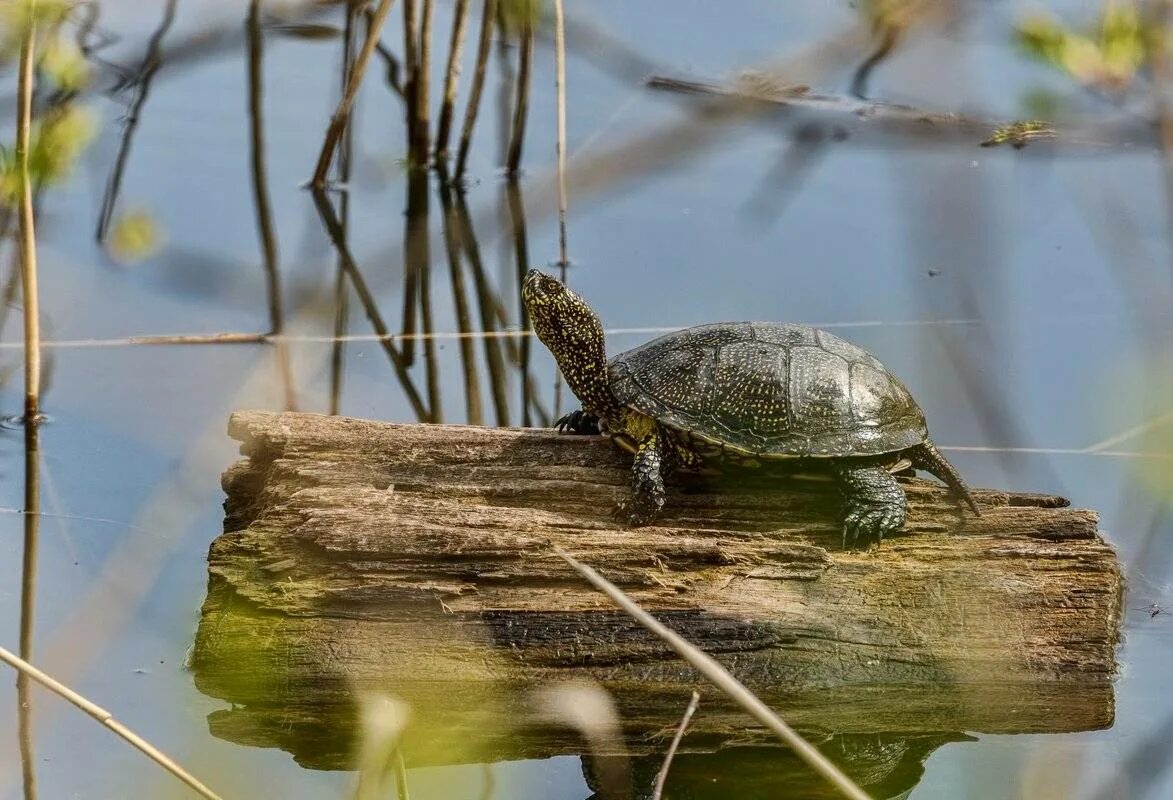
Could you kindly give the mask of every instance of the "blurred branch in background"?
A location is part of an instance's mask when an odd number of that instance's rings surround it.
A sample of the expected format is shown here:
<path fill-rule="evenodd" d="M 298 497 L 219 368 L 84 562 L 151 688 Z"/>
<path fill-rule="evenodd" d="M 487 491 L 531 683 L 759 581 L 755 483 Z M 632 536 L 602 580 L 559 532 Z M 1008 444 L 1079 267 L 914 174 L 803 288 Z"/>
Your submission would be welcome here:
<path fill-rule="evenodd" d="M 453 26 L 451 35 L 442 102 L 435 143 L 434 160 L 437 166 L 446 164 L 448 157 L 448 148 L 460 73 L 460 66 L 469 11 L 470 0 L 456 0 Z"/>

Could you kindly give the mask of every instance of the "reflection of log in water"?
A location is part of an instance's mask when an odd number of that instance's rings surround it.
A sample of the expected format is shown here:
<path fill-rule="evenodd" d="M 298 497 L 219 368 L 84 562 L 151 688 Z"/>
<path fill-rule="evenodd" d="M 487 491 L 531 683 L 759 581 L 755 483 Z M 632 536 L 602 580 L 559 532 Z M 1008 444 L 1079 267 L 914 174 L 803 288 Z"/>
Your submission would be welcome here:
<path fill-rule="evenodd" d="M 1114 658 L 1120 612 L 1121 574 L 1113 553 L 1097 534 L 1094 512 L 1060 507 L 1057 497 L 976 491 L 984 516 L 962 518 L 942 487 L 909 480 L 909 532 L 863 554 L 838 549 L 838 497 L 829 481 L 737 478 L 674 493 L 661 525 L 623 530 L 609 515 L 616 498 L 626 496 L 629 460 L 596 438 L 468 427 L 391 425 L 341 418 L 252 412 L 235 415 L 230 428 L 248 458 L 226 472 L 226 531 L 210 548 L 210 584 L 192 662 L 200 690 L 234 704 L 210 717 L 214 733 L 229 740 L 287 748 L 303 763 L 330 768 L 345 765 L 352 742 L 354 692 L 377 687 L 425 709 L 405 736 L 409 765 L 554 755 L 581 749 L 576 735 L 535 725 L 527 692 L 544 682 L 578 678 L 601 681 L 618 704 L 631 754 L 661 753 L 698 678 L 671 651 L 593 593 L 548 548 L 553 540 L 593 564 L 671 627 L 722 661 L 791 723 L 819 740 L 831 734 L 886 734 L 908 741 L 926 731 L 1069 731 L 1102 728 L 1112 723 Z M 707 692 L 681 753 L 766 741 L 724 698 Z"/>

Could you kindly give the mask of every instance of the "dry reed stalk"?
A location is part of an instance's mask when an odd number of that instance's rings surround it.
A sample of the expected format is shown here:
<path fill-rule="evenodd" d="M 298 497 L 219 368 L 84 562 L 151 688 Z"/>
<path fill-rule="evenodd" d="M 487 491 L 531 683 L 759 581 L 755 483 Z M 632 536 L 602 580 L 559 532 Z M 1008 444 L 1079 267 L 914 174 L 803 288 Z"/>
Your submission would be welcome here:
<path fill-rule="evenodd" d="M 338 141 L 348 123 L 350 110 L 362 81 L 368 63 L 378 43 L 383 24 L 393 4 L 393 0 L 381 0 L 376 10 L 369 26 L 366 40 L 351 70 L 346 89 L 330 122 L 311 182 L 314 187 L 325 186 L 326 176 Z M 406 8 L 411 2 L 404 2 Z"/>
<path fill-rule="evenodd" d="M 515 175 L 519 172 L 524 142 L 524 135 L 528 114 L 529 97 L 532 69 L 532 61 L 534 34 L 532 23 L 527 19 L 522 26 L 519 42 L 519 69 L 517 79 L 517 90 L 512 121 L 510 140 L 506 162 L 506 170 L 509 175 Z"/>
<path fill-rule="evenodd" d="M 27 17 L 21 45 L 18 84 L 18 105 L 16 155 L 20 187 L 19 227 L 21 247 L 21 267 L 24 311 L 25 400 L 24 407 L 24 421 L 28 426 L 39 422 L 39 397 L 41 382 L 41 365 L 35 227 L 29 157 L 32 114 L 32 98 L 34 75 L 34 53 L 36 29 L 34 0 L 26 0 Z"/>
<path fill-rule="evenodd" d="M 466 167 L 468 154 L 484 87 L 486 68 L 491 45 L 492 32 L 496 15 L 497 0 L 484 0 L 475 69 L 468 102 L 463 123 L 454 174 L 455 179 L 459 181 L 463 176 Z"/>
<path fill-rule="evenodd" d="M 219 796 L 173 760 L 120 722 L 108 711 L 97 705 L 6 649 L 0 647 L 0 659 L 25 675 L 71 703 L 113 731 L 207 800 L 220 800 Z"/>
<path fill-rule="evenodd" d="M 469 0 L 457 0 L 454 12 L 454 19 L 449 51 L 443 97 L 434 149 L 434 160 L 438 165 L 446 161 L 448 156 L 448 147 L 460 72 L 460 63 L 467 24 L 469 8 Z"/>
<path fill-rule="evenodd" d="M 663 763 L 656 777 L 652 793 L 651 800 L 661 800 L 671 763 L 682 740 L 689 723 L 699 704 L 700 694 L 694 690 L 691 695 L 690 701 L 685 711 L 679 726 L 667 752 Z"/>
<path fill-rule="evenodd" d="M 799 757 L 836 787 L 845 796 L 854 800 L 870 800 L 869 796 L 825 756 L 800 736 L 776 714 L 717 661 L 662 624 L 621 590 L 601 576 L 597 571 L 575 559 L 557 545 L 552 545 L 554 552 L 597 589 L 602 592 L 643 627 L 660 638 L 698 672 L 788 745 Z"/>

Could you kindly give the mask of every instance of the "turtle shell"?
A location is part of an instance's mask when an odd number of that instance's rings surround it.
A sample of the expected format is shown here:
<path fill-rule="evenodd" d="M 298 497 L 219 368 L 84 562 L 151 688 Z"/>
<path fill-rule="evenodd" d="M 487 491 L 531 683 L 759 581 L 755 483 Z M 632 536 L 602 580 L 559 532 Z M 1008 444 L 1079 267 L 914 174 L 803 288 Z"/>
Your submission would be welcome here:
<path fill-rule="evenodd" d="M 671 333 L 614 357 L 609 364 L 610 385 L 618 401 L 655 419 L 690 441 L 695 439 L 741 454 L 770 458 L 867 456 L 895 453 L 925 442 L 927 431 L 923 413 L 903 384 L 869 353 L 827 332 L 797 324 L 744 322 L 703 325 Z"/>

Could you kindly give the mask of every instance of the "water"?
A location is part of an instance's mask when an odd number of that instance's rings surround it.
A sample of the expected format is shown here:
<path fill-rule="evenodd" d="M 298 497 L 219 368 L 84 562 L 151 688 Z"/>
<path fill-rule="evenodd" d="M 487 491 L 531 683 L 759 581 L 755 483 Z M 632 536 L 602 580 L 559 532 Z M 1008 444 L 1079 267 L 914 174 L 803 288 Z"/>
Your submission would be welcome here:
<path fill-rule="evenodd" d="M 783 187 L 768 180 L 791 132 L 783 119 L 725 128 L 714 143 L 649 174 L 636 165 L 600 191 L 574 194 L 569 215 L 571 281 L 613 329 L 671 327 L 722 319 L 776 319 L 819 323 L 877 354 L 913 389 L 939 442 L 972 484 L 1060 493 L 1103 514 L 1102 530 L 1122 555 L 1130 585 L 1115 725 L 1110 730 L 1066 735 L 980 736 L 931 748 L 911 797 L 1087 797 L 1114 778 L 1121 798 L 1169 797 L 1173 779 L 1162 773 L 1169 715 L 1166 670 L 1173 612 L 1149 616 L 1148 604 L 1170 605 L 1168 460 L 1173 422 L 1166 415 L 1169 378 L 1168 242 L 1158 153 L 1148 145 L 1055 159 L 1011 150 L 855 141 L 829 145 Z M 244 8 L 206 1 L 179 3 L 163 51 L 202 30 L 224 28 L 225 43 L 161 65 L 140 111 L 115 213 L 146 210 L 161 229 L 162 248 L 141 263 L 116 264 L 92 235 L 131 95 L 95 92 L 83 99 L 101 127 L 71 178 L 43 193 L 39 233 L 45 339 L 70 344 L 47 347 L 46 425 L 40 430 L 41 517 L 37 558 L 33 659 L 102 705 L 228 796 L 345 797 L 351 774 L 303 769 L 281 750 L 237 746 L 210 735 L 206 717 L 224 705 L 198 693 L 184 664 L 207 583 L 206 553 L 221 524 L 219 473 L 238 456 L 223 427 L 234 408 L 282 408 L 288 401 L 274 347 L 259 345 L 133 345 L 128 336 L 268 331 L 272 321 L 252 196 Z M 340 40 L 269 31 L 263 38 L 264 143 L 294 399 L 301 410 L 329 409 L 336 255 L 303 182 L 309 177 L 337 91 Z M 597 2 L 588 16 L 669 74 L 715 80 L 746 67 L 793 56 L 854 23 L 855 11 L 842 5 Z M 968 9 L 945 33 L 921 33 L 871 77 L 871 96 L 942 110 L 979 110 L 993 117 L 1021 117 L 1025 92 L 1046 86 L 1096 110 L 1066 79 L 1020 57 L 1009 41 L 1018 6 Z M 403 113 L 376 58 L 358 104 L 348 243 L 392 331 L 402 326 L 405 182 Z M 43 798 L 180 797 L 185 790 L 93 722 L 39 689 L 33 693 L 37 794 Z M 576 45 L 568 66 L 571 169 L 638 135 L 687 119 L 693 100 L 649 91 Z M 499 72 L 493 59 L 466 192 L 488 276 L 516 326 L 516 263 L 500 169 Z M 409 770 L 413 798 L 478 797 L 490 771 L 499 797 L 583 798 L 589 794 L 577 757 Z M 545 194 L 554 138 L 553 49 L 538 41 L 523 182 L 529 263 L 557 260 L 557 225 Z M 7 545 L 0 592 L 11 612 L 0 621 L 0 639 L 11 648 L 18 638 L 23 532 L 24 432 L 0 429 L 0 527 Z M 377 342 L 347 344 L 339 412 L 407 422 L 416 415 Z M 136 3 L 105 2 L 98 23 L 117 38 L 100 58 L 134 68 L 163 11 Z M 769 772 L 769 758 L 732 754 L 680 765 L 697 797 L 748 771 Z M 458 330 L 433 190 L 431 224 L 433 329 Z M 464 392 L 457 341 L 438 339 L 436 375 L 446 421 L 464 421 Z M 829 93 L 845 92 L 858 56 L 827 72 L 800 65 L 787 75 Z M 0 797 L 22 797 L 16 735 L 0 751 Z M 543 348 L 534 347 L 532 369 L 543 407 L 553 407 L 554 368 Z M 444 58 L 452 8 L 438 5 L 434 62 Z M 0 391 L 0 412 L 18 414 L 22 400 L 15 372 Z M 362 337 L 372 330 L 352 295 L 348 332 Z M 511 370 L 508 422 L 521 422 L 520 383 Z M 383 39 L 399 54 L 402 40 L 398 4 Z M 0 707 L 0 728 L 16 731 L 16 697 Z M 2 328 L 5 346 L 20 342 L 18 313 Z M 612 335 L 612 351 L 634 346 L 649 335 Z M 426 367 L 421 356 L 409 376 L 425 395 Z M 0 367 L 18 367 L 20 349 L 4 349 Z M 1149 765 L 1129 760 L 1145 747 L 1159 754 Z M 1091 15 L 1089 4 L 1067 4 L 1070 15 Z M 473 17 L 466 54 L 471 59 L 479 17 Z M 318 22 L 340 24 L 337 9 Z"/>

